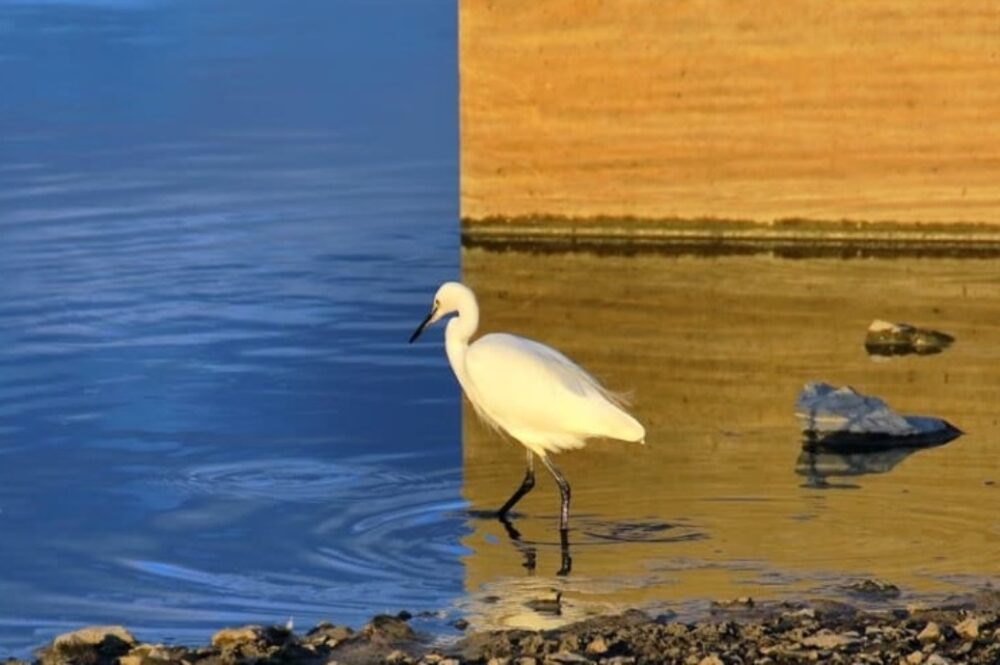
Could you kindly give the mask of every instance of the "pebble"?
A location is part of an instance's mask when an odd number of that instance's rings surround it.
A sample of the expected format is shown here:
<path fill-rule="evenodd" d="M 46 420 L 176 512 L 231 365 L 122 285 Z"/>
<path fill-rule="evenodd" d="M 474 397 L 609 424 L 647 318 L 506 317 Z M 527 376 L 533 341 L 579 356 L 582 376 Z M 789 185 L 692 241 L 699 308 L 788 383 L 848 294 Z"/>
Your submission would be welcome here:
<path fill-rule="evenodd" d="M 829 631 L 824 630 L 812 636 L 803 639 L 802 644 L 807 647 L 811 647 L 829 650 L 835 649 L 856 643 L 859 640 L 855 637 L 841 634 L 837 634 Z"/>
<path fill-rule="evenodd" d="M 954 665 L 954 662 L 950 659 L 944 657 L 937 654 L 933 654 L 925 661 L 925 665 Z"/>
<path fill-rule="evenodd" d="M 219 631 L 214 634 L 211 639 L 211 643 L 213 647 L 222 648 L 232 644 L 252 643 L 258 640 L 261 636 L 261 630 L 260 626 L 245 626 L 238 628 L 226 628 Z"/>
<path fill-rule="evenodd" d="M 412 659 L 404 652 L 400 650 L 394 650 L 385 657 L 385 662 L 389 665 L 400 665 L 407 662 L 412 662 Z"/>
<path fill-rule="evenodd" d="M 939 625 L 933 621 L 927 623 L 923 630 L 918 634 L 917 639 L 924 643 L 937 643 L 941 638 L 941 634 Z"/>
<path fill-rule="evenodd" d="M 954 626 L 955 631 L 963 638 L 967 640 L 975 640 L 979 635 L 979 621 L 974 617 L 970 617 Z"/>
<path fill-rule="evenodd" d="M 178 662 L 182 659 L 184 647 L 167 647 L 163 645 L 155 645 L 143 644 L 135 647 L 126 655 L 119 658 L 118 665 L 148 665 L 151 663 L 167 663 Z"/>
<path fill-rule="evenodd" d="M 608 651 L 608 645 L 602 636 L 598 636 L 589 643 L 586 648 L 586 652 L 595 655 L 602 655 Z"/>
<path fill-rule="evenodd" d="M 590 663 L 591 661 L 587 658 L 579 654 L 571 652 L 559 652 L 547 656 L 546 663 L 552 662 L 554 663 L 570 665 L 581 663 Z"/>

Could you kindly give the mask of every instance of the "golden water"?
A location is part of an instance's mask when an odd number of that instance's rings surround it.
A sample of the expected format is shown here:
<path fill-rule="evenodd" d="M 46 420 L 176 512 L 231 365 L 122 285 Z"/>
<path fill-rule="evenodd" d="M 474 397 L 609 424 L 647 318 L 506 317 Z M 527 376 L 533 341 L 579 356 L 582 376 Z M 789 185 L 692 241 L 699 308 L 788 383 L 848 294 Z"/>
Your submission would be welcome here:
<path fill-rule="evenodd" d="M 573 486 L 570 576 L 556 577 L 560 562 L 557 532 L 558 492 L 542 468 L 537 488 L 521 502 L 516 526 L 524 543 L 519 547 L 494 519 L 475 519 L 464 543 L 467 610 L 479 625 L 544 626 L 626 606 L 687 609 L 712 599 L 840 596 L 844 584 L 867 576 L 899 585 L 904 603 L 980 586 L 1000 574 L 1000 270 L 995 261 L 946 259 L 781 259 L 765 255 L 728 257 L 502 253 L 466 249 L 463 255 L 463 278 L 479 294 L 483 331 L 507 331 L 532 337 L 561 349 L 614 389 L 633 392 L 634 414 L 648 427 L 647 446 L 596 440 L 585 449 L 554 458 Z M 948 445 L 914 452 L 816 461 L 821 477 L 803 475 L 801 439 L 792 410 L 801 385 L 815 379 L 880 396 L 901 413 L 940 416 L 966 432 Z M 467 405 L 464 420 L 464 494 L 474 510 L 496 509 L 520 482 L 525 465 L 522 448 L 500 439 L 477 422 Z M 940 355 L 873 360 L 862 347 L 866 327 L 876 317 L 948 331 L 958 342 Z M 561 617 L 535 611 L 523 603 L 556 590 L 564 594 Z M 524 547 L 537 549 L 535 571 L 524 568 Z"/>

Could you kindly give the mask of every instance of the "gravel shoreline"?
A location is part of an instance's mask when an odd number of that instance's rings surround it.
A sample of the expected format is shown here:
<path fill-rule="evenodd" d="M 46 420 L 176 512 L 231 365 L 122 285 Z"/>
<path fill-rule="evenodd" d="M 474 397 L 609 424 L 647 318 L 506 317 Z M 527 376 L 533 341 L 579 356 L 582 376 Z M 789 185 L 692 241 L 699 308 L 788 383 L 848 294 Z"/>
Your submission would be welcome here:
<path fill-rule="evenodd" d="M 44 665 L 222 665 L 279 663 L 289 665 L 385 663 L 396 665 L 458 665 L 466 663 L 500 665 L 672 663 L 699 665 L 823 663 L 931 665 L 1000 663 L 1000 591 L 986 590 L 941 606 L 872 611 L 837 602 L 756 604 L 750 598 L 716 605 L 704 621 L 685 623 L 632 610 L 620 615 L 595 618 L 549 631 L 512 630 L 472 632 L 447 646 L 433 641 L 431 636 L 418 634 L 408 625 L 409 613 L 377 616 L 359 630 L 323 623 L 300 635 L 284 627 L 250 626 L 220 630 L 207 646 L 195 647 L 141 644 L 123 627 L 91 627 L 60 636 L 36 652 L 35 662 Z M 11 658 L 6 665 L 22 663 Z"/>

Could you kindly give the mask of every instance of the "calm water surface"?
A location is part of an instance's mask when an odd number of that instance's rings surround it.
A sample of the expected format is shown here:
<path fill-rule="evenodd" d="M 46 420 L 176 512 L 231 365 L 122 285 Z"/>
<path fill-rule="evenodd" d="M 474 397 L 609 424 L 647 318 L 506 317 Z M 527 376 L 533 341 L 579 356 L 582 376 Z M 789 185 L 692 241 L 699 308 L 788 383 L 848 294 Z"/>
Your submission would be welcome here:
<path fill-rule="evenodd" d="M 279 2 L 4 2 L 0 14 L 0 335 L 0 654 L 21 653 L 59 631 L 92 622 L 125 622 L 149 639 L 200 641 L 221 624 L 294 619 L 302 627 L 324 618 L 358 624 L 374 612 L 447 608 L 462 591 L 459 399 L 435 345 L 405 346 L 439 281 L 458 275 L 455 24 L 452 2 L 302 2 L 292 12 Z"/>
<path fill-rule="evenodd" d="M 556 491 L 545 478 L 519 508 L 520 543 L 476 511 L 496 508 L 520 480 L 524 455 L 462 415 L 437 330 L 406 346 L 438 282 L 458 275 L 455 8 L 450 2 L 301 2 L 293 13 L 278 3 L 94 2 L 7 2 L 0 10 L 0 566 L 0 655 L 22 654 L 59 632 L 90 623 L 125 623 L 144 639 L 195 643 L 223 625 L 294 620 L 300 629 L 322 619 L 358 625 L 374 612 L 430 610 L 421 627 L 447 635 L 447 619 L 464 614 L 480 626 L 544 624 L 555 620 L 524 604 L 555 589 L 565 593 L 563 620 L 629 605 L 697 612 L 712 597 L 842 595 L 844 582 L 872 575 L 900 585 L 906 602 L 975 587 L 996 577 L 1000 371 L 1000 274 L 991 261 L 786 261 L 767 257 L 632 257 L 466 252 L 463 275 L 482 295 L 483 327 L 532 335 L 570 352 L 614 388 L 634 391 L 636 412 L 651 430 L 647 448 L 604 442 L 558 459 L 574 485 L 573 574 L 557 579 Z M 946 446 L 893 458 L 802 460 L 791 407 L 807 379 L 851 384 L 908 412 L 947 417 L 967 434 Z M 956 335 L 958 343 L 940 356 L 875 363 L 863 353 L 863 330 L 876 317 L 926 324 Z M 535 569 L 522 566 L 533 549 Z"/>
<path fill-rule="evenodd" d="M 558 458 L 574 488 L 573 575 L 556 580 L 562 557 L 552 535 L 559 510 L 555 484 L 544 481 L 521 505 L 520 543 L 512 542 L 497 523 L 481 522 L 463 541 L 473 552 L 465 557 L 466 608 L 480 625 L 542 626 L 632 604 L 672 610 L 688 616 L 703 611 L 712 599 L 830 597 L 854 601 L 844 586 L 871 576 L 898 585 L 901 603 L 930 601 L 997 582 L 1000 547 L 1000 468 L 997 455 L 1000 436 L 1000 274 L 994 260 L 896 258 L 788 260 L 765 255 L 723 257 L 501 253 L 472 250 L 463 253 L 463 273 L 480 295 L 484 328 L 512 330 L 559 345 L 616 389 L 633 391 L 635 413 L 647 427 L 647 446 L 600 442 Z M 805 382 L 819 380 L 880 396 L 902 413 L 944 417 L 966 433 L 947 445 L 925 450 L 893 450 L 867 455 L 805 455 L 793 411 L 796 395 Z M 469 413 L 464 428 L 464 494 L 475 507 L 499 505 L 523 474 L 523 456 L 485 431 Z M 940 355 L 872 358 L 864 350 L 865 329 L 876 318 L 912 322 L 952 333 L 957 343 Z M 564 592 L 563 614 L 557 619 L 526 609 L 522 600 L 554 589 Z M 525 550 L 535 549 L 535 576 L 524 574 Z"/>

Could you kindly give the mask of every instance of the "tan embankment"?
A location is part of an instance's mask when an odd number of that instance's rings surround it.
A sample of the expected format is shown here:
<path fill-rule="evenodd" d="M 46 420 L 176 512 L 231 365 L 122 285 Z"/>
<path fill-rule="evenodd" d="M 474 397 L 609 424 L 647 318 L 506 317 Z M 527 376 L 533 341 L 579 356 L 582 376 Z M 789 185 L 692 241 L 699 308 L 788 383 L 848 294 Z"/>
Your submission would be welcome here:
<path fill-rule="evenodd" d="M 465 219 L 558 215 L 570 217 L 713 218 L 770 222 L 781 218 L 977 224 L 1000 226 L 1000 5 L 990 1 L 873 0 L 704 3 L 687 0 L 463 0 L 460 4 L 462 214 Z"/>

